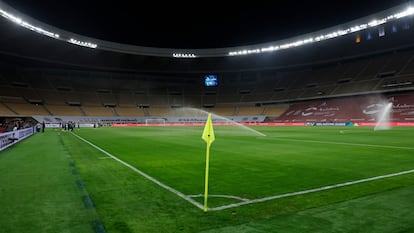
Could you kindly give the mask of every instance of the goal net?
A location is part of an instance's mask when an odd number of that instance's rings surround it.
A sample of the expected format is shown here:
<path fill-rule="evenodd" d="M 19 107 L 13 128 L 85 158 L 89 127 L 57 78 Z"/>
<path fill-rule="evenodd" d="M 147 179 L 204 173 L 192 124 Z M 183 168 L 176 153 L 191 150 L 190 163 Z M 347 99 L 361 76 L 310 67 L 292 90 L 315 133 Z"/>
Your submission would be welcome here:
<path fill-rule="evenodd" d="M 164 125 L 166 124 L 166 120 L 163 118 L 148 118 L 150 119 L 145 119 L 145 125 Z"/>

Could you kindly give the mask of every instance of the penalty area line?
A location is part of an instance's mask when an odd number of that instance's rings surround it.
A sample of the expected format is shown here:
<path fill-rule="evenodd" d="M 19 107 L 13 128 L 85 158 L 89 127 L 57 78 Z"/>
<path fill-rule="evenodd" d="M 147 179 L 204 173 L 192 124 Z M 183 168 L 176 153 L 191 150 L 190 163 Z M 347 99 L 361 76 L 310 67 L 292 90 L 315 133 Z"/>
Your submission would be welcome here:
<path fill-rule="evenodd" d="M 134 171 L 144 177 L 163 188 L 175 194 L 190 203 L 199 208 L 199 209 L 203 209 L 203 205 L 202 205 L 186 195 L 171 187 L 161 182 L 131 165 L 127 163 L 113 155 L 99 147 L 85 139 L 76 134 L 72 132 L 72 136 L 73 135 L 79 139 L 93 147 L 111 158 L 118 162 Z"/>
<path fill-rule="evenodd" d="M 281 198 L 301 195 L 311 193 L 327 190 L 336 188 L 348 186 L 360 183 L 383 179 L 407 174 L 414 173 L 414 169 L 405 171 L 395 173 L 379 176 L 363 179 L 348 182 L 332 185 L 322 187 L 318 188 L 301 191 L 283 194 L 256 199 L 246 201 L 238 203 L 226 205 L 218 207 L 213 208 L 209 208 L 210 211 L 217 211 L 236 207 L 249 204 L 258 203 Z"/>

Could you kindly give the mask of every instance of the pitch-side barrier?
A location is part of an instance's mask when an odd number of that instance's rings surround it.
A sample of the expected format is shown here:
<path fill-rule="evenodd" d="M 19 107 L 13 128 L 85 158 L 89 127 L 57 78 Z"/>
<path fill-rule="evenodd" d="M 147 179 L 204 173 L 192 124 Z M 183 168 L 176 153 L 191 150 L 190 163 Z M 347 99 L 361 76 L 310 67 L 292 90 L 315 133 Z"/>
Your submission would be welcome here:
<path fill-rule="evenodd" d="M 30 136 L 34 134 L 35 130 L 34 131 L 34 127 L 30 127 L 32 128 L 28 128 L 0 134 L 0 151 L 1 151 L 17 143 Z"/>

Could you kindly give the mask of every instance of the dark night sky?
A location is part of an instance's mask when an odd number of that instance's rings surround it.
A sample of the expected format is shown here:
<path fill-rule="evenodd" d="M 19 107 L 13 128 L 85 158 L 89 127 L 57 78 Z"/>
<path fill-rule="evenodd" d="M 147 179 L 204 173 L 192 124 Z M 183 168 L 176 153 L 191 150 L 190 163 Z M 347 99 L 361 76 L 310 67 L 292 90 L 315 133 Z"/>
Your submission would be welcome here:
<path fill-rule="evenodd" d="M 338 1 L 275 1 L 187 1 L 101 1 L 73 0 L 69 1 L 15 0 L 2 0 L 20 11 L 43 22 L 65 30 L 92 37 L 105 40 L 142 46 L 173 48 L 214 48 L 236 46 L 268 42 L 306 33 L 343 23 L 381 11 L 408 2 L 404 0 L 395 0 L 359 1 L 354 0 Z"/>

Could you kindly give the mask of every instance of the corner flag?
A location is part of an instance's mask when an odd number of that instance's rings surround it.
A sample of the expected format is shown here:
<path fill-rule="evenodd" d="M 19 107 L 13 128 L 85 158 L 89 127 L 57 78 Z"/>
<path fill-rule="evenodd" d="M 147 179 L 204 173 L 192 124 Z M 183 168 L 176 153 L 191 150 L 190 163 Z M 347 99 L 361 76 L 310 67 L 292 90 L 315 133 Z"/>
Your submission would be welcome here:
<path fill-rule="evenodd" d="M 206 142 L 208 146 L 215 140 L 215 137 L 212 123 L 211 114 L 210 112 L 208 115 L 208 117 L 205 126 L 202 136 L 202 139 Z"/>
<path fill-rule="evenodd" d="M 209 113 L 208 116 L 202 136 L 202 139 L 207 143 L 206 152 L 206 160 L 205 179 L 205 184 L 204 203 L 204 212 L 207 212 L 208 208 L 207 208 L 208 188 L 209 165 L 209 155 L 211 143 L 215 140 L 215 138 L 212 121 L 211 117 L 211 113 Z"/>

